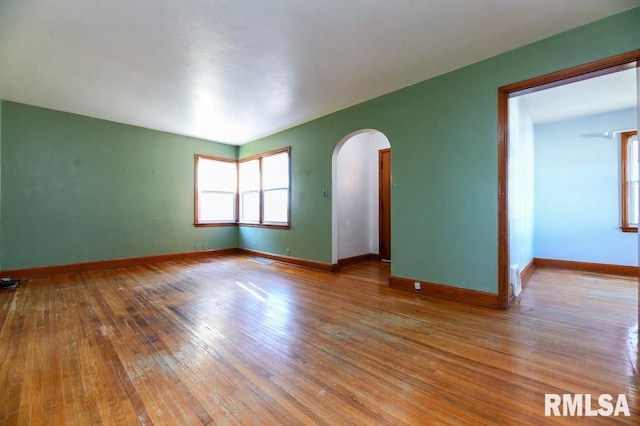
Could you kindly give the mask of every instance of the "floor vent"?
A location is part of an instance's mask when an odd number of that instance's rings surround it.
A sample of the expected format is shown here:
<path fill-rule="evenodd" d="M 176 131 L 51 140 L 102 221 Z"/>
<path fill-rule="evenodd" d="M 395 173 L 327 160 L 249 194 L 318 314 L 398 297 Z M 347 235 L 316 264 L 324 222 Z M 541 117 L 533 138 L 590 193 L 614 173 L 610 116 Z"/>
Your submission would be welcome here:
<path fill-rule="evenodd" d="M 522 290 L 522 286 L 521 273 L 519 265 L 515 264 L 511 266 L 510 273 L 510 280 L 512 288 L 512 293 L 514 297 L 518 297 Z"/>
<path fill-rule="evenodd" d="M 266 265 L 274 263 L 273 260 L 260 257 L 253 257 L 249 259 L 249 260 L 255 263 Z"/>

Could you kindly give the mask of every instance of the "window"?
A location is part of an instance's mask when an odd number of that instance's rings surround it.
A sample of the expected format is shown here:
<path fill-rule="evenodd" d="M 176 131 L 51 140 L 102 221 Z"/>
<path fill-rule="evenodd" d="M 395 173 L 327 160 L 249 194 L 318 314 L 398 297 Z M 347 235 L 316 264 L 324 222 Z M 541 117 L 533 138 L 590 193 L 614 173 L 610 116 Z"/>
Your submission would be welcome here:
<path fill-rule="evenodd" d="M 240 223 L 244 225 L 288 228 L 290 212 L 290 161 L 289 148 L 285 148 L 238 161 L 201 155 L 195 155 L 195 226 L 206 226 L 233 225 Z"/>
<path fill-rule="evenodd" d="M 639 169 L 638 165 L 639 159 L 639 151 L 637 131 L 621 132 L 621 155 L 622 211 L 622 230 L 625 232 L 638 232 L 639 212 Z"/>
<path fill-rule="evenodd" d="M 289 157 L 288 152 L 282 152 L 262 158 L 262 184 L 263 222 L 268 223 L 287 223 L 289 212 Z"/>
<path fill-rule="evenodd" d="M 207 226 L 236 223 L 237 187 L 237 163 L 233 160 L 223 159 L 201 155 L 195 155 L 195 226 Z"/>
<path fill-rule="evenodd" d="M 289 203 L 290 197 L 289 184 L 290 180 L 289 169 L 289 148 L 275 151 L 240 161 L 239 166 L 239 203 L 240 207 L 239 222 L 243 224 L 249 224 L 271 226 L 282 226 L 287 227 L 289 223 Z"/>
<path fill-rule="evenodd" d="M 258 158 L 253 160 L 239 163 L 239 172 L 240 176 L 239 187 L 239 200 L 240 210 L 239 221 L 247 223 L 260 223 L 260 162 Z"/>

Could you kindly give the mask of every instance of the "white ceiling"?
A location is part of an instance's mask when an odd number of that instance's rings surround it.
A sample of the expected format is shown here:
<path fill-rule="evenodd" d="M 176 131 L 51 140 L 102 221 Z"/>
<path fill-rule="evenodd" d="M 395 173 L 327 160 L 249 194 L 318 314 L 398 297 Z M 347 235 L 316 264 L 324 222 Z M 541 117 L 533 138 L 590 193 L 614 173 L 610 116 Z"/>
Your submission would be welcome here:
<path fill-rule="evenodd" d="M 640 5 L 640 0 L 329 0 L 307 1 L 283 0 L 106 0 L 0 0 L 0 98 L 139 126 L 233 144 L 241 144 L 537 40 Z"/>
<path fill-rule="evenodd" d="M 637 107 L 638 103 L 637 92 L 637 68 L 627 70 L 601 76 L 528 94 L 522 96 L 533 122 L 537 124 L 559 121 L 579 117 L 587 116 L 629 108 Z"/>

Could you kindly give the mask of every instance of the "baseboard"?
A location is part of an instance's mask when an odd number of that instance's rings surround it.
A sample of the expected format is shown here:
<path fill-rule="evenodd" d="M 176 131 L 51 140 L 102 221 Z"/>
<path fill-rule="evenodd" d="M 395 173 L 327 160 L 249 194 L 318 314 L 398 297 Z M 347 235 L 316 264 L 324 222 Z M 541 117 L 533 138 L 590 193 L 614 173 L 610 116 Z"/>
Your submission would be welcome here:
<path fill-rule="evenodd" d="M 527 264 L 525 268 L 521 270 L 521 281 L 523 288 L 524 288 L 530 279 L 535 269 L 535 258 L 534 258 Z"/>
<path fill-rule="evenodd" d="M 176 253 L 129 258 L 125 258 L 58 265 L 1 271 L 0 275 L 13 278 L 25 278 L 66 273 L 86 272 L 96 270 L 107 269 L 163 262 L 203 258 L 233 254 L 237 253 L 239 249 L 234 248 L 207 250 L 194 252 Z"/>
<path fill-rule="evenodd" d="M 315 261 L 289 256 L 280 255 L 249 249 L 239 248 L 238 253 L 262 257 L 286 263 L 309 268 L 314 269 L 331 272 L 336 272 L 338 269 L 338 265 Z"/>
<path fill-rule="evenodd" d="M 618 265 L 573 261 L 559 260 L 555 259 L 535 258 L 534 263 L 535 267 L 552 267 L 575 270 L 608 274 L 630 276 L 638 276 L 639 268 L 635 266 Z"/>
<path fill-rule="evenodd" d="M 380 260 L 379 254 L 370 253 L 341 259 L 338 259 L 338 266 L 346 266 L 366 261 L 376 260 Z"/>
<path fill-rule="evenodd" d="M 395 288 L 447 299 L 474 305 L 479 305 L 494 308 L 498 308 L 498 294 L 490 293 L 480 291 L 455 287 L 405 278 L 391 276 L 389 279 L 389 286 Z M 420 290 L 414 290 L 414 282 L 420 282 L 421 286 Z"/>

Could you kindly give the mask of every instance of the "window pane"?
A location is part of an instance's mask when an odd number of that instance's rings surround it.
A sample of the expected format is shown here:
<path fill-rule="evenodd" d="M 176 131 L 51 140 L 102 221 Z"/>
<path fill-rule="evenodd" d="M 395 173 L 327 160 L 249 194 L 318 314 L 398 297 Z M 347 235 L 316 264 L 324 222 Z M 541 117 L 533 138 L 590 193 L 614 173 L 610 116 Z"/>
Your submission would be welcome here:
<path fill-rule="evenodd" d="M 240 222 L 259 222 L 259 192 L 248 192 L 240 194 Z"/>
<path fill-rule="evenodd" d="M 639 215 L 639 176 L 639 145 L 637 136 L 632 136 L 627 140 L 628 146 L 628 155 L 627 174 L 629 195 L 628 204 L 628 220 L 630 226 L 638 226 Z"/>
<path fill-rule="evenodd" d="M 232 192 L 236 192 L 237 180 L 236 175 L 237 171 L 235 162 L 229 162 L 210 159 L 200 157 L 198 160 L 198 187 L 200 191 L 211 191 Z"/>
<path fill-rule="evenodd" d="M 629 210 L 630 208 L 629 217 L 629 224 L 633 226 L 637 226 L 640 218 L 639 209 L 639 185 L 638 181 L 631 183 L 630 188 L 631 193 L 630 195 Z"/>
<path fill-rule="evenodd" d="M 267 190 L 277 188 L 289 188 L 289 157 L 288 152 L 283 152 L 281 153 L 262 158 L 263 189 Z"/>
<path fill-rule="evenodd" d="M 253 160 L 239 163 L 239 192 L 254 191 L 258 191 L 260 188 L 260 174 L 259 163 L 258 159 Z"/>
<path fill-rule="evenodd" d="M 639 181 L 639 169 L 638 162 L 639 158 L 638 153 L 638 141 L 637 137 L 633 137 L 628 140 L 628 157 L 629 161 L 628 170 L 628 179 L 631 181 Z"/>
<path fill-rule="evenodd" d="M 264 222 L 269 222 L 288 223 L 288 197 L 289 193 L 288 189 L 279 189 L 275 190 L 264 191 L 264 203 L 263 207 L 264 211 Z"/>
<path fill-rule="evenodd" d="M 204 222 L 213 222 L 224 221 L 235 222 L 235 193 L 207 192 L 202 192 L 199 197 L 199 221 Z"/>

